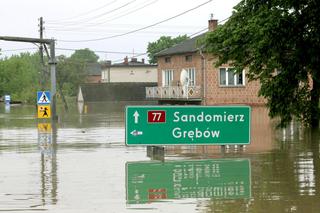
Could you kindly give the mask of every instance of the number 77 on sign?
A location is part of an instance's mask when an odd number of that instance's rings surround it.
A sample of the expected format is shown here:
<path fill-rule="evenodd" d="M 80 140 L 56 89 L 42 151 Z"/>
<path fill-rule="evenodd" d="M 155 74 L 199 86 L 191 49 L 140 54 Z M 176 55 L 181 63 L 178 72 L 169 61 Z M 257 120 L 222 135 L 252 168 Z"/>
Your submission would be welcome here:
<path fill-rule="evenodd" d="M 148 111 L 148 123 L 165 123 L 166 121 L 166 111 L 164 110 L 151 110 L 153 111 Z"/>

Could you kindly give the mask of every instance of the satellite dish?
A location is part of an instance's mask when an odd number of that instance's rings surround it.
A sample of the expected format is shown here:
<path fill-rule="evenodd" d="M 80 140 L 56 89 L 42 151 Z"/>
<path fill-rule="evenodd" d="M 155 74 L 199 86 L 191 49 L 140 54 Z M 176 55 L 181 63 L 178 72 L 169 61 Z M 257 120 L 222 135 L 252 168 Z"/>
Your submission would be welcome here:
<path fill-rule="evenodd" d="M 184 69 L 182 69 L 180 76 L 180 82 L 182 86 L 188 86 L 189 82 L 188 72 Z"/>

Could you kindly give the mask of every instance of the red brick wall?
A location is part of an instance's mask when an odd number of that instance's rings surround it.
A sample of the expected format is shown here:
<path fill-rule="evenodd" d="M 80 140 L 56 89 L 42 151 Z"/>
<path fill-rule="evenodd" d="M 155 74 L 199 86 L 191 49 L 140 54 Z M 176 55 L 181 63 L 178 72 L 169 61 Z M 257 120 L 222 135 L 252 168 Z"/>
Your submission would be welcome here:
<path fill-rule="evenodd" d="M 214 65 L 215 61 L 212 57 L 207 57 L 206 64 L 206 83 L 207 81 L 206 90 L 206 105 L 232 104 L 240 104 L 257 105 L 261 105 L 265 104 L 265 99 L 261 97 L 258 97 L 258 92 L 260 88 L 260 84 L 259 81 L 253 81 L 249 82 L 246 76 L 245 79 L 245 86 L 231 87 L 224 87 L 219 85 L 219 68 L 222 67 L 230 67 L 226 64 L 216 68 Z"/>
<path fill-rule="evenodd" d="M 202 85 L 201 64 L 201 58 L 199 54 L 186 54 L 182 55 L 177 55 L 171 56 L 171 60 L 170 64 L 165 62 L 165 57 L 159 57 L 158 60 L 158 86 L 162 86 L 162 70 L 170 69 L 174 70 L 174 78 L 173 76 L 174 85 L 177 85 L 177 82 L 180 81 L 180 74 L 183 68 L 195 68 L 196 76 L 196 86 L 198 86 Z M 186 55 L 192 55 L 192 61 L 190 62 L 186 61 L 185 58 Z"/>
<path fill-rule="evenodd" d="M 245 86 L 237 87 L 221 87 L 219 84 L 219 67 L 216 68 L 214 65 L 214 58 L 207 54 L 205 62 L 205 76 L 206 80 L 205 89 L 205 99 L 202 104 L 206 105 L 236 104 L 262 105 L 266 102 L 262 97 L 258 97 L 258 92 L 260 88 L 260 85 L 258 81 L 250 82 L 245 77 Z M 184 57 L 191 54 L 187 54 L 175 55 L 171 56 L 171 63 L 165 63 L 165 57 L 158 57 L 158 86 L 162 86 L 162 70 L 169 69 L 174 69 L 174 85 L 178 85 L 175 83 L 180 80 L 180 73 L 183 68 L 190 68 L 194 67 L 196 71 L 196 86 L 205 86 L 202 82 L 202 64 L 201 57 L 199 53 L 192 53 L 192 62 L 187 62 Z M 220 67 L 228 67 L 228 65 L 224 65 Z"/>

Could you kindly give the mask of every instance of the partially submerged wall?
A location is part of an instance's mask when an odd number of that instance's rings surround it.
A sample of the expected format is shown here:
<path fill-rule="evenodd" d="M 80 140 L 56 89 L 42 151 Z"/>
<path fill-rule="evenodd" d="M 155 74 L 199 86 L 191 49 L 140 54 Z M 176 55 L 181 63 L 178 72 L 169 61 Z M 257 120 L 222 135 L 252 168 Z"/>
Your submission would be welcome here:
<path fill-rule="evenodd" d="M 109 101 L 146 101 L 146 87 L 150 87 L 157 86 L 157 83 L 142 82 L 136 83 L 131 82 L 129 83 L 112 83 L 90 84 L 84 84 L 80 86 L 78 96 L 78 101 L 90 102 Z"/>

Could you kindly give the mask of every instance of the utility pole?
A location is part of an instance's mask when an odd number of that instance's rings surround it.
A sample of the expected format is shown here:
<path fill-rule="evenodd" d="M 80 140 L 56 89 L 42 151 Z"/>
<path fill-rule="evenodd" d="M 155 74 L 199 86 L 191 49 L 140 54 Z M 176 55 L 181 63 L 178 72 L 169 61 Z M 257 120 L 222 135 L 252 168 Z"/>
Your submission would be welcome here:
<path fill-rule="evenodd" d="M 49 61 L 50 67 L 51 85 L 52 104 L 52 119 L 57 121 L 58 117 L 56 114 L 56 63 L 57 65 L 55 54 L 55 41 L 53 40 L 51 40 L 50 45 L 50 57 Z"/>
<path fill-rule="evenodd" d="M 40 77 L 40 85 L 42 90 L 44 89 L 45 85 L 46 74 L 45 67 L 44 59 L 43 48 L 43 44 L 40 43 L 39 50 L 41 65 L 41 71 L 40 75 L 43 77 Z M 43 39 L 43 29 L 44 31 L 43 22 L 43 17 L 40 17 L 39 20 L 39 25 L 38 25 L 39 27 L 40 39 Z"/>
<path fill-rule="evenodd" d="M 44 31 L 43 24 L 43 17 L 40 17 L 39 20 L 39 27 L 40 39 L 43 39 L 43 29 Z M 41 43 L 39 48 L 40 54 L 41 62 L 44 66 L 43 50 L 43 46 Z"/>
<path fill-rule="evenodd" d="M 56 107 L 56 66 L 55 47 L 55 40 L 53 39 L 44 39 L 34 38 L 18 37 L 0 36 L 0 40 L 9 41 L 20 42 L 35 43 L 42 44 L 46 44 L 50 46 L 50 52 L 49 61 L 50 67 L 51 87 L 51 93 L 52 99 L 51 104 L 52 118 L 53 120 L 57 120 Z"/>

